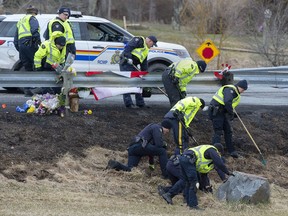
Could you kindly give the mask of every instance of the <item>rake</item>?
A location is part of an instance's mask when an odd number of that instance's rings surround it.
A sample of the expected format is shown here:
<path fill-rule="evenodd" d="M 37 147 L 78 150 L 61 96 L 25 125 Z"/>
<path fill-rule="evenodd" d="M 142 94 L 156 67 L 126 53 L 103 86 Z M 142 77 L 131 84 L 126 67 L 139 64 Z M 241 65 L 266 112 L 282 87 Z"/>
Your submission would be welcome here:
<path fill-rule="evenodd" d="M 266 166 L 267 162 L 264 158 L 264 157 L 261 151 L 255 141 L 252 136 L 249 132 L 247 128 L 238 114 L 234 108 L 234 113 L 235 113 L 238 119 L 239 119 L 245 130 L 249 136 L 256 148 L 260 154 L 261 158 L 261 161 L 264 166 Z"/>

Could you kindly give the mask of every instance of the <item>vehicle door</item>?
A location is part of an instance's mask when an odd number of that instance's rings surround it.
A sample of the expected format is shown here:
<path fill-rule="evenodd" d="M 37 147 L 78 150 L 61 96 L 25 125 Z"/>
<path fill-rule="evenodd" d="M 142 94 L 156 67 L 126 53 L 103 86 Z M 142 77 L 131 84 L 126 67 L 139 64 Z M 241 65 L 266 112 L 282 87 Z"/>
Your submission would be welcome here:
<path fill-rule="evenodd" d="M 8 22 L 4 21 L 0 23 L 0 52 L 1 56 L 0 61 L 0 67 L 6 69 L 11 69 L 14 64 L 16 63 L 19 58 L 19 56 L 18 52 L 15 48 L 13 43 L 16 30 L 16 21 L 12 21 Z"/>
<path fill-rule="evenodd" d="M 123 50 L 124 46 L 124 37 L 122 33 L 113 28 L 113 26 L 108 23 L 99 23 L 89 22 L 85 24 L 87 24 L 88 41 L 88 50 L 87 54 L 89 55 L 90 67 L 90 71 L 104 71 L 113 70 L 119 71 L 119 62 L 120 54 Z"/>

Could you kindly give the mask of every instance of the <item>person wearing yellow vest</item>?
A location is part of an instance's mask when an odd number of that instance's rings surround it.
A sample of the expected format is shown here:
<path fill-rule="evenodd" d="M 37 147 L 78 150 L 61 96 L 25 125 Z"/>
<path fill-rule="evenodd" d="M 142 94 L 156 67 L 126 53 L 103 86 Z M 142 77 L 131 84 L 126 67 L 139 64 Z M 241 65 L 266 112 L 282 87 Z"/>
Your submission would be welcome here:
<path fill-rule="evenodd" d="M 21 62 L 21 67 L 24 66 L 25 71 L 33 71 L 33 63 L 34 55 L 38 48 L 41 42 L 40 35 L 40 30 L 38 21 L 36 17 L 38 13 L 38 9 L 31 5 L 29 5 L 26 9 L 26 15 L 18 21 L 16 26 L 17 28 L 14 37 L 14 45 L 16 49 L 19 53 L 19 58 Z M 34 94 L 30 91 L 34 88 L 26 87 L 22 89 L 26 97 L 27 96 L 31 96 Z"/>
<path fill-rule="evenodd" d="M 216 146 L 210 145 L 201 145 L 185 150 L 183 154 L 179 156 L 179 163 L 181 167 L 182 171 L 182 178 L 185 183 L 184 196 L 186 199 L 187 204 L 191 210 L 204 210 L 198 206 L 198 200 L 196 194 L 200 184 L 198 179 L 197 172 L 201 175 L 205 176 L 208 178 L 207 174 L 212 170 L 217 167 L 221 171 L 229 176 L 235 176 L 232 172 L 228 170 L 221 158 L 221 152 L 223 151 L 223 147 L 219 142 Z M 225 176 L 224 178 L 221 180 L 225 181 Z"/>
<path fill-rule="evenodd" d="M 16 32 L 14 38 L 14 43 L 15 47 L 19 52 L 19 56 L 20 60 L 24 67 L 26 71 L 33 71 L 33 61 L 34 55 L 38 48 L 38 46 L 41 42 L 40 37 L 40 30 L 38 21 L 36 17 L 35 17 L 38 13 L 38 9 L 31 5 L 26 9 L 27 13 L 27 14 L 17 22 L 17 27 Z"/>
<path fill-rule="evenodd" d="M 196 114 L 199 110 L 201 108 L 202 110 L 205 106 L 205 102 L 202 98 L 192 97 L 191 96 L 183 99 L 179 101 L 165 114 L 164 119 L 169 119 L 167 120 L 171 121 L 173 131 L 174 141 L 176 144 L 175 154 L 178 155 L 178 154 L 182 154 L 184 150 L 188 147 L 189 137 L 190 136 L 192 136 L 192 132 L 190 127 L 189 126 Z"/>
<path fill-rule="evenodd" d="M 145 38 L 141 36 L 137 37 L 134 37 L 128 42 L 124 48 L 124 51 L 121 53 L 119 67 L 120 65 L 120 71 L 138 71 L 136 70 L 147 71 L 148 69 L 148 65 L 147 58 L 149 51 L 149 49 L 153 46 L 157 46 L 157 38 L 154 36 L 149 36 Z M 127 108 L 136 108 L 132 100 L 131 95 L 129 92 L 128 94 L 124 94 L 123 97 L 124 103 Z M 145 107 L 145 103 L 143 98 L 141 94 L 137 93 L 135 94 L 136 106 L 141 108 Z M 140 65 L 140 69 L 138 69 L 138 65 Z"/>
<path fill-rule="evenodd" d="M 63 36 L 59 36 L 61 37 L 58 37 L 53 40 L 47 40 L 42 43 L 39 48 L 34 57 L 34 66 L 36 71 L 52 71 L 56 70 L 51 66 L 55 63 L 59 64 L 60 65 L 64 65 L 65 63 L 66 47 L 66 38 Z M 40 92 L 40 88 L 36 90 L 38 91 L 43 94 L 47 93 L 47 92 L 51 94 L 60 93 L 61 88 L 42 88 Z"/>
<path fill-rule="evenodd" d="M 191 81 L 193 77 L 201 72 L 202 74 L 205 70 L 207 65 L 204 60 L 203 62 L 202 60 L 198 61 L 194 61 L 189 58 L 187 58 L 174 63 L 173 63 L 166 69 L 165 70 L 162 75 L 162 79 L 166 93 L 167 93 L 170 102 L 170 106 L 172 107 L 180 100 L 186 97 L 186 92 L 187 84 Z"/>
<path fill-rule="evenodd" d="M 232 129 L 231 122 L 234 117 L 234 110 L 238 105 L 240 101 L 240 94 L 244 92 L 244 91 L 248 89 L 248 84 L 246 80 L 241 80 L 235 85 L 225 85 L 220 88 L 215 94 L 212 99 L 209 106 L 209 117 L 212 121 L 214 132 L 212 140 L 212 144 L 221 142 L 221 138 L 224 130 L 224 137 L 227 150 L 230 155 L 234 158 L 238 158 L 239 156 L 238 152 L 236 151 L 232 141 Z"/>
<path fill-rule="evenodd" d="M 69 53 L 76 55 L 76 49 L 74 35 L 73 30 L 71 24 L 68 20 L 71 14 L 70 9 L 65 7 L 61 7 L 58 11 L 58 15 L 59 16 L 54 19 L 49 21 L 46 31 L 44 32 L 44 36 L 45 40 L 52 39 L 50 38 L 54 39 L 55 37 L 64 36 L 66 39 L 66 58 Z"/>

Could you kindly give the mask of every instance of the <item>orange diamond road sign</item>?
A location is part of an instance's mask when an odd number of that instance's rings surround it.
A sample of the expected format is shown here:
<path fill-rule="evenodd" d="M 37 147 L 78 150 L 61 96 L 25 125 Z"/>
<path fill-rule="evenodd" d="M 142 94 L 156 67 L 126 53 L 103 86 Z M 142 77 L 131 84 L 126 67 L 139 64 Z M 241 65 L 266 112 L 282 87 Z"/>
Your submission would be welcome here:
<path fill-rule="evenodd" d="M 205 42 L 200 45 L 196 51 L 201 58 L 207 63 L 209 62 L 215 57 L 220 54 L 220 51 L 218 49 L 211 40 L 206 40 Z"/>

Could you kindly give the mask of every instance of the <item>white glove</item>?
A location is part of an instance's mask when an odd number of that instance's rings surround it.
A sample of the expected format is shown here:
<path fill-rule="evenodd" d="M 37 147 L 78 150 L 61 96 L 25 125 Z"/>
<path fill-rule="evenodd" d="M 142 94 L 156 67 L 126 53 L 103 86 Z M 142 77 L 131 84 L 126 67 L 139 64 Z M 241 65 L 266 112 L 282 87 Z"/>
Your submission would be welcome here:
<path fill-rule="evenodd" d="M 133 60 L 131 59 L 127 59 L 127 63 L 131 65 L 133 65 Z"/>
<path fill-rule="evenodd" d="M 209 107 L 210 106 L 206 106 L 201 110 L 205 112 L 206 111 L 208 111 Z"/>
<path fill-rule="evenodd" d="M 196 187 L 198 190 L 200 185 L 198 181 L 196 184 Z"/>

